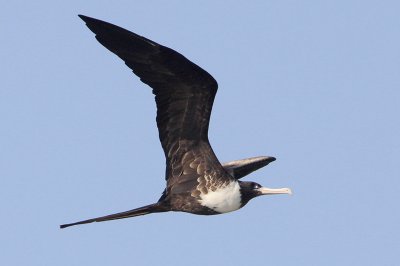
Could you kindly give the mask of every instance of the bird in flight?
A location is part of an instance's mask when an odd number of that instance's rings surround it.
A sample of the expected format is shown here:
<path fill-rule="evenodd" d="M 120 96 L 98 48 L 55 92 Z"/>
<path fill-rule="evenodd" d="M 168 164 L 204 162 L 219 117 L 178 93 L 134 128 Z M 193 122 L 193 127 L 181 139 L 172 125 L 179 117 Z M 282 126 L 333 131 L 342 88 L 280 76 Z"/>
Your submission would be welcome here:
<path fill-rule="evenodd" d="M 61 228 L 77 225 L 132 217 L 154 213 L 173 211 L 185 212 L 201 215 L 215 215 L 235 211 L 246 205 L 250 200 L 261 195 L 284 194 L 292 194 L 288 187 L 275 189 L 264 187 L 254 182 L 240 181 L 241 178 L 260 168 L 265 166 L 274 161 L 274 157 L 262 156 L 239 160 L 221 164 L 211 148 L 208 137 L 209 120 L 218 85 L 216 81 L 211 75 L 176 51 L 117 26 L 103 21 L 85 16 L 79 15 L 103 46 L 122 59 L 125 63 L 141 81 L 151 87 L 154 95 L 157 107 L 157 116 L 156 120 L 159 133 L 159 137 L 166 159 L 166 187 L 160 198 L 156 203 L 127 211 L 67 224 L 60 225 Z"/>

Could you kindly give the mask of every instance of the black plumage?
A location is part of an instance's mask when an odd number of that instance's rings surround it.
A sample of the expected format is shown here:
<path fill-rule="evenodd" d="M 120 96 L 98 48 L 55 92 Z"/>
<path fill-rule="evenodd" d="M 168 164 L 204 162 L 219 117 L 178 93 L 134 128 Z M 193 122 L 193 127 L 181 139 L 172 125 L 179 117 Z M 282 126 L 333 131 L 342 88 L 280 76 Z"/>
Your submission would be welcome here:
<path fill-rule="evenodd" d="M 152 88 L 157 107 L 157 125 L 160 139 L 166 160 L 166 176 L 167 186 L 158 202 L 147 206 L 124 212 L 74 223 L 61 225 L 61 228 L 73 225 L 131 217 L 155 212 L 176 211 L 190 212 L 196 214 L 218 214 L 223 210 L 236 207 L 225 207 L 231 202 L 214 204 L 212 199 L 205 199 L 206 195 L 228 187 L 233 189 L 240 188 L 237 193 L 258 194 L 251 182 L 242 182 L 237 180 L 275 160 L 273 157 L 259 157 L 235 161 L 221 165 L 211 147 L 208 138 L 208 129 L 211 112 L 218 85 L 215 79 L 208 73 L 176 51 L 119 27 L 106 22 L 85 16 L 78 16 L 83 19 L 90 30 L 96 34 L 96 39 L 106 48 L 121 58 L 139 79 Z M 243 200 L 239 207 L 243 206 L 249 200 Z M 234 195 L 232 201 L 236 201 L 238 197 Z"/>

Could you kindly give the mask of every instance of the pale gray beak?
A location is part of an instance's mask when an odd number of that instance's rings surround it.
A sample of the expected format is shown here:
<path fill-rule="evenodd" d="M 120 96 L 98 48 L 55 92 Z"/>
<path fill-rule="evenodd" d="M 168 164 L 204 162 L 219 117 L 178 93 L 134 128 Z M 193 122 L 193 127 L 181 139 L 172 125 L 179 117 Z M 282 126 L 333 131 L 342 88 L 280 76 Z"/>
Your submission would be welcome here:
<path fill-rule="evenodd" d="M 261 193 L 263 195 L 281 194 L 292 194 L 292 192 L 290 188 L 279 188 L 275 189 L 264 187 L 260 187 L 262 188 L 258 189 Z"/>

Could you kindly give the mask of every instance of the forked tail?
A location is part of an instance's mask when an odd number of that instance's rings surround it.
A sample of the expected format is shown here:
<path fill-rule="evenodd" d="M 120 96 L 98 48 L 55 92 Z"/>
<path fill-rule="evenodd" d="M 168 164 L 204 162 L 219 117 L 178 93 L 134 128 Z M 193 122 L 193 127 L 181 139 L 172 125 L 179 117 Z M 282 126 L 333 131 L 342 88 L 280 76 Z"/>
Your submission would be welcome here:
<path fill-rule="evenodd" d="M 77 222 L 73 223 L 60 225 L 60 229 L 65 228 L 71 226 L 90 223 L 95 222 L 100 222 L 119 219 L 127 218 L 159 212 L 163 212 L 168 211 L 164 208 L 161 207 L 159 203 L 154 203 L 156 204 L 152 204 L 138 208 L 123 212 L 113 214 L 95 218 L 90 219 Z"/>

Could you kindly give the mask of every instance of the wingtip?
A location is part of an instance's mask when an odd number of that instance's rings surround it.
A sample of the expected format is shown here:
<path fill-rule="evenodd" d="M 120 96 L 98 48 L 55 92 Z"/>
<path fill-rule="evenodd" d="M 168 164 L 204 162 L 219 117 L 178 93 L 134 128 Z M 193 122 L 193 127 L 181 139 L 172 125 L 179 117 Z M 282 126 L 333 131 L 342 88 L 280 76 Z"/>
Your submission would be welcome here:
<path fill-rule="evenodd" d="M 260 156 L 251 158 L 248 159 L 252 159 L 254 160 L 266 162 L 270 163 L 276 160 L 276 158 L 272 156 Z"/>
<path fill-rule="evenodd" d="M 78 17 L 82 19 L 85 23 L 96 22 L 102 22 L 104 21 L 98 20 L 98 19 L 87 16 L 86 15 L 78 14 Z"/>
<path fill-rule="evenodd" d="M 78 17 L 82 19 L 83 21 L 87 22 L 92 19 L 94 19 L 87 16 L 80 14 L 78 14 Z"/>

